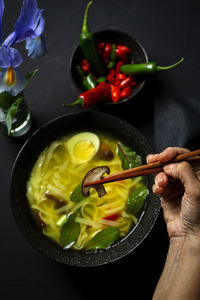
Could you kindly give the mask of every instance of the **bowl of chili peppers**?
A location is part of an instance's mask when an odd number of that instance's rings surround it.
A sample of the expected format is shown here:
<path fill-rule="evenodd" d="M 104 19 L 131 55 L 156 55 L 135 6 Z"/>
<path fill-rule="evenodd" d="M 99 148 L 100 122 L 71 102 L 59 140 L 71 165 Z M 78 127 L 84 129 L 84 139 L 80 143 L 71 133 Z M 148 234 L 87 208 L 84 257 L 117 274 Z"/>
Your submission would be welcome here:
<path fill-rule="evenodd" d="M 92 94 L 95 91 L 91 89 L 96 89 L 97 95 L 96 101 L 91 104 L 102 102 L 105 104 L 116 104 L 124 102 L 135 96 L 140 91 L 146 81 L 143 76 L 130 75 L 120 70 L 123 65 L 134 64 L 138 64 L 148 62 L 147 54 L 143 46 L 135 39 L 126 33 L 114 30 L 106 30 L 94 34 L 95 44 L 96 42 L 97 53 L 103 66 L 103 71 L 95 71 L 83 54 L 80 46 L 77 47 L 73 53 L 70 65 L 71 73 L 74 82 L 79 90 L 84 92 L 92 90 Z M 101 90 L 105 90 L 102 96 L 104 96 L 104 101 L 99 101 L 98 93 L 102 94 Z"/>
<path fill-rule="evenodd" d="M 141 89 L 145 82 L 145 75 L 154 74 L 162 70 L 168 70 L 177 66 L 182 62 L 184 58 L 182 58 L 173 65 L 165 66 L 160 66 L 155 62 L 148 62 L 148 56 L 143 46 L 138 41 L 127 34 L 116 30 L 109 30 L 98 32 L 93 34 L 89 29 L 88 24 L 88 15 L 89 9 L 93 2 L 91 1 L 87 4 L 84 15 L 82 30 L 79 38 L 80 42 L 74 52 L 70 63 L 71 75 L 76 85 L 81 91 L 76 100 L 69 104 L 65 104 L 62 106 L 71 106 L 78 105 L 83 108 L 87 108 L 97 103 L 112 104 L 116 104 L 124 102 L 134 97 Z"/>

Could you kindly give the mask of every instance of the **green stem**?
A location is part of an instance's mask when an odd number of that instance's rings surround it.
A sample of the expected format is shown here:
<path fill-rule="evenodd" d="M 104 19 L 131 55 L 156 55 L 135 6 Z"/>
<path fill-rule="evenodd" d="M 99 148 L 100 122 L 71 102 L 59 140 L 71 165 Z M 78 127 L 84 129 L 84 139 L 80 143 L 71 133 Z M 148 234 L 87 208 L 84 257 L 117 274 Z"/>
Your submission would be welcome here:
<path fill-rule="evenodd" d="M 72 103 L 68 104 L 64 104 L 61 106 L 65 107 L 69 107 L 78 105 L 79 106 L 83 107 L 84 103 L 83 99 L 79 97 L 80 98 L 78 98 Z"/>
<path fill-rule="evenodd" d="M 82 33 L 87 33 L 89 32 L 88 23 L 88 12 L 90 7 L 93 3 L 93 1 L 91 1 L 87 4 L 87 8 L 86 6 L 83 22 Z"/>
<path fill-rule="evenodd" d="M 181 58 L 179 61 L 172 65 L 168 66 L 161 66 L 157 65 L 156 69 L 157 67 L 157 71 L 163 70 L 167 70 L 173 68 L 177 66 L 182 62 L 183 62 L 184 58 Z"/>

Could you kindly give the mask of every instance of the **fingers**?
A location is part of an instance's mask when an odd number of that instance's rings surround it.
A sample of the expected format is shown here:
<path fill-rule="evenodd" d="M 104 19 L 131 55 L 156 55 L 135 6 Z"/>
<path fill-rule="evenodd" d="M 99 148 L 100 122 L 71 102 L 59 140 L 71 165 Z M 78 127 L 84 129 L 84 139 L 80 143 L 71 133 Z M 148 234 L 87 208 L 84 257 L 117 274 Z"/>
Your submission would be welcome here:
<path fill-rule="evenodd" d="M 185 148 L 175 147 L 169 147 L 164 150 L 164 151 L 159 154 L 159 161 L 164 162 L 168 161 L 176 157 L 177 155 L 190 152 L 189 150 Z"/>
<path fill-rule="evenodd" d="M 170 189 L 169 186 L 169 182 L 179 179 L 183 185 L 186 192 L 190 194 L 193 188 L 195 190 L 200 189 L 200 184 L 199 177 L 200 179 L 200 174 L 197 175 L 189 163 L 185 162 L 180 162 L 182 163 L 170 164 L 166 165 L 163 169 L 164 172 L 159 173 L 155 178 L 155 183 L 152 188 L 154 193 L 161 195 L 167 194 Z M 151 154 L 147 156 L 147 163 L 152 163 L 158 161 L 162 162 L 166 162 L 176 157 L 177 155 L 190 152 L 187 148 L 173 147 L 169 147 L 159 154 Z"/>
<path fill-rule="evenodd" d="M 149 156 L 148 154 L 146 158 L 147 164 L 152 163 L 158 161 L 159 161 L 159 154 L 149 154 Z"/>
<path fill-rule="evenodd" d="M 164 150 L 164 151 L 159 154 L 151 154 L 147 155 L 147 156 L 146 160 L 148 164 L 151 163 L 158 161 L 163 162 L 169 161 L 170 160 L 177 156 L 177 155 L 185 153 L 190 152 L 189 150 L 185 148 L 175 147 L 169 147 Z"/>
<path fill-rule="evenodd" d="M 165 173 L 175 179 L 179 179 L 182 183 L 183 184 L 186 191 L 187 191 L 188 188 L 188 192 L 192 192 L 192 189 L 197 187 L 200 188 L 200 183 L 196 174 L 189 163 L 185 161 L 182 162 L 174 164 L 169 164 L 163 167 Z"/>
<path fill-rule="evenodd" d="M 162 194 L 165 188 L 168 184 L 168 182 L 169 180 L 167 175 L 163 172 L 162 172 L 158 174 L 157 174 L 155 178 L 155 184 L 153 186 L 153 192 L 157 194 Z"/>

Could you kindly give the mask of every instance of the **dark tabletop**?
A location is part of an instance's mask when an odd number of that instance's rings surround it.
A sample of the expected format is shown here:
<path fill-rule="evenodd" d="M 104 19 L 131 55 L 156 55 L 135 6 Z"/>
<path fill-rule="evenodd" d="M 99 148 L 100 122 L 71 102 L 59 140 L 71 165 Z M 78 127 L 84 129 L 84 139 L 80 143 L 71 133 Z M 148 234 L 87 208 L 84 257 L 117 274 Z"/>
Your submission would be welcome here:
<path fill-rule="evenodd" d="M 95 0 L 90 15 L 90 26 L 94 32 L 109 29 L 114 29 L 127 32 L 141 42 L 147 51 L 150 60 L 158 62 L 163 65 L 171 64 L 183 56 L 186 60 L 179 68 L 158 74 L 148 79 L 144 88 L 132 101 L 116 107 L 95 107 L 91 109 L 110 113 L 124 119 L 140 130 L 155 150 L 159 151 L 170 145 L 187 146 L 194 148 L 199 147 L 199 106 L 200 48 L 199 35 L 200 23 L 199 12 L 200 6 L 199 1 L 173 0 L 164 1 L 156 0 Z M 134 299 L 151 299 L 154 290 L 164 264 L 168 246 L 168 239 L 163 219 L 162 212 L 150 234 L 135 251 L 124 258 L 106 266 L 87 269 L 60 265 L 48 259 L 34 249 L 24 238 L 17 228 L 11 212 L 9 194 L 10 176 L 14 161 L 24 141 L 7 137 L 0 131 L 0 171 L 1 193 L 0 226 L 1 237 L 0 256 L 0 277 L 2 299 L 49 299 L 114 299 L 120 295 Z M 48 121 L 66 113 L 77 112 L 79 108 L 62 109 L 62 103 L 72 101 L 78 93 L 70 77 L 69 66 L 71 55 L 78 42 L 82 21 L 83 14 L 87 1 L 79 0 L 68 1 L 64 0 L 38 0 L 38 6 L 45 9 L 45 18 L 46 22 L 44 36 L 48 46 L 48 54 L 41 58 L 35 60 L 31 60 L 25 57 L 24 45 L 18 46 L 24 57 L 24 62 L 21 69 L 27 73 L 38 67 L 39 71 L 24 93 L 34 120 L 34 130 Z M 11 31 L 20 9 L 21 1 L 7 0 L 3 28 L 5 35 Z"/>

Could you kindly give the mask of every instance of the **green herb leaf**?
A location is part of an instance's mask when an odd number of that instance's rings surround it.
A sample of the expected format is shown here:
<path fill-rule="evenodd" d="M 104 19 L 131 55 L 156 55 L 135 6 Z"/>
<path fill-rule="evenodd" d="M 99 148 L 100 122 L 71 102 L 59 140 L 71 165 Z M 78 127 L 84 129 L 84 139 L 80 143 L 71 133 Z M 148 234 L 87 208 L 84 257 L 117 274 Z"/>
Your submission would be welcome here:
<path fill-rule="evenodd" d="M 148 188 L 143 184 L 139 186 L 133 191 L 133 192 L 128 199 L 127 204 L 127 205 L 126 209 L 127 213 L 131 213 L 136 214 L 141 210 L 143 206 L 145 201 L 148 194 Z"/>
<path fill-rule="evenodd" d="M 73 202 L 79 202 L 84 199 L 86 198 L 82 195 L 81 188 L 81 184 L 80 184 L 77 186 L 76 187 L 72 193 L 70 197 L 70 200 Z"/>
<path fill-rule="evenodd" d="M 85 246 L 86 250 L 90 250 L 105 249 L 114 243 L 119 237 L 120 233 L 117 227 L 109 227 L 102 230 L 93 237 Z"/>
<path fill-rule="evenodd" d="M 60 245 L 65 249 L 71 248 L 75 243 L 79 235 L 80 231 L 80 224 L 76 222 L 75 221 L 76 214 L 73 214 L 69 216 L 69 217 L 62 227 L 60 233 Z"/>
<path fill-rule="evenodd" d="M 21 102 L 21 101 L 25 98 L 21 97 L 17 99 L 10 107 L 7 113 L 6 118 L 6 123 L 8 134 L 9 135 L 10 135 L 12 127 L 12 118 L 14 118 L 18 111 L 19 107 L 19 106 Z"/>
<path fill-rule="evenodd" d="M 141 165 L 142 163 L 140 156 L 135 152 L 133 151 L 128 147 L 124 145 L 120 142 L 117 142 L 118 148 L 118 154 L 121 160 L 122 164 L 122 168 L 125 170 L 136 167 Z"/>
<path fill-rule="evenodd" d="M 38 69 L 36 69 L 30 73 L 25 75 L 26 82 L 24 88 L 25 89 L 28 85 L 30 81 L 35 75 L 38 71 Z"/>

